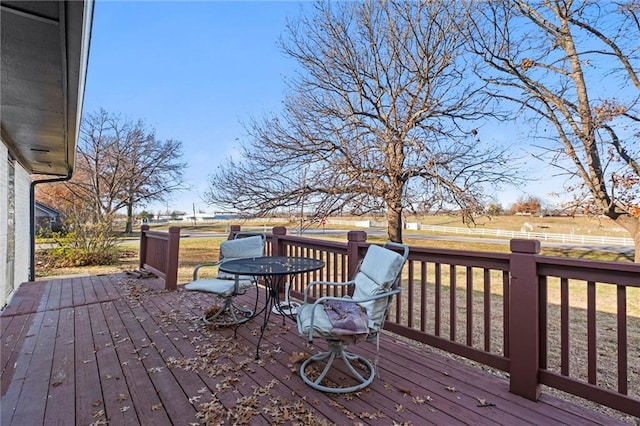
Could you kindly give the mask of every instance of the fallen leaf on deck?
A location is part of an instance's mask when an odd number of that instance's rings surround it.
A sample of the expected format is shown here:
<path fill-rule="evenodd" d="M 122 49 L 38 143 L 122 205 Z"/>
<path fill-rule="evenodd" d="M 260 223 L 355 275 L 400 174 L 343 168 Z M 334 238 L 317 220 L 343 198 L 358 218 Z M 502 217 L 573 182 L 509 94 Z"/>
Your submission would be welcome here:
<path fill-rule="evenodd" d="M 451 392 L 457 392 L 457 389 L 456 388 L 451 386 L 447 386 L 446 388 L 445 386 L 445 389 Z"/>
<path fill-rule="evenodd" d="M 425 402 L 429 402 L 433 401 L 433 398 L 428 395 L 423 398 L 423 397 L 416 396 L 412 398 L 412 402 L 415 404 L 424 404 Z"/>
<path fill-rule="evenodd" d="M 489 402 L 487 402 L 487 400 L 483 398 L 476 398 L 478 401 L 479 402 L 477 406 L 480 407 L 486 407 L 495 406 L 495 403 Z"/>
<path fill-rule="evenodd" d="M 294 364 L 300 363 L 307 359 L 308 355 L 303 352 L 295 352 L 293 353 L 292 353 L 289 359 L 290 362 Z"/>

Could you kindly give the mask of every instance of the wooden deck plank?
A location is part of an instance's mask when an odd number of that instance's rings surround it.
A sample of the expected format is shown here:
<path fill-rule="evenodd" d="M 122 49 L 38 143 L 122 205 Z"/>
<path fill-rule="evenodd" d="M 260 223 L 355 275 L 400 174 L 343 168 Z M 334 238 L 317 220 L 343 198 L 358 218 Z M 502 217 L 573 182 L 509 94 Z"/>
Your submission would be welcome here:
<path fill-rule="evenodd" d="M 306 423 L 389 425 L 393 423 L 404 424 L 617 424 L 616 420 L 545 394 L 537 404 L 509 393 L 507 381 L 423 347 L 409 344 L 391 335 L 382 335 L 379 365 L 381 376 L 363 391 L 348 395 L 333 395 L 315 391 L 302 381 L 291 359 L 293 352 L 314 353 L 325 344 L 317 341 L 311 347 L 297 332 L 295 323 L 288 321 L 284 327 L 279 316 L 273 314 L 261 347 L 261 360 L 253 359 L 262 316 L 239 327 L 236 339 L 231 328 L 213 329 L 198 319 L 214 300 L 211 296 L 182 290 L 170 292 L 163 290 L 161 280 L 132 278 L 119 273 L 115 275 L 57 280 L 19 289 L 16 295 L 20 309 L 10 305 L 2 314 L 2 413 L 0 420 L 5 425 L 73 423 L 78 424 L 107 421 L 111 424 L 186 424 L 198 421 L 197 415 L 209 414 L 219 421 L 232 423 L 242 416 L 253 424 L 272 424 L 284 419 L 306 419 Z M 353 350 L 371 359 L 375 358 L 375 344 L 353 345 Z M 345 372 L 341 366 L 329 374 L 337 381 Z M 248 292 L 242 300 L 249 305 L 255 298 L 255 292 Z M 496 405 L 478 408 L 478 397 Z"/>
<path fill-rule="evenodd" d="M 397 389 L 408 390 L 404 377 L 414 375 L 413 371 L 405 369 L 401 374 L 383 374 L 383 380 L 387 375 L 399 380 L 400 384 L 394 387 L 389 380 L 382 382 L 378 379 L 358 397 L 351 399 L 350 404 L 357 413 L 369 413 L 373 414 L 380 411 L 387 413 L 386 421 L 390 420 L 400 422 L 411 420 L 414 424 L 443 423 L 450 424 L 464 422 L 472 422 L 476 424 L 495 424 L 494 419 L 489 420 L 484 416 L 468 413 L 463 408 L 455 412 L 455 417 L 451 416 L 451 403 L 446 405 L 447 410 L 435 410 L 432 402 L 426 408 L 416 402 L 412 404 L 413 399 Z M 277 315 L 272 315 L 272 322 L 269 330 L 265 335 L 265 342 L 271 341 L 273 348 L 287 341 L 286 353 L 299 352 L 313 354 L 325 349 L 326 345 L 321 339 L 316 341 L 322 349 L 307 345 L 306 340 L 302 336 L 298 336 L 295 323 L 288 320 L 285 328 L 280 327 L 282 323 Z M 338 374 L 331 372 L 328 377 L 334 377 L 334 381 L 341 381 L 340 377 L 345 375 L 346 369 L 338 362 Z M 397 396 L 402 396 L 408 404 L 402 404 L 397 401 Z M 309 388 L 307 392 L 311 391 L 320 396 L 325 394 Z M 362 352 L 358 345 L 354 345 L 354 353 Z M 416 395 L 416 401 L 429 395 Z M 375 354 L 369 354 L 368 359 L 374 359 Z M 263 350 L 268 351 L 270 346 L 264 345 Z M 384 371 L 384 366 L 380 365 L 381 370 Z M 298 365 L 296 366 L 296 378 L 297 374 Z"/>
<path fill-rule="evenodd" d="M 444 411 L 436 410 L 432 405 L 419 403 L 417 398 L 413 403 L 413 396 L 420 398 L 428 396 L 415 392 L 411 395 L 392 386 L 389 380 L 382 380 L 376 379 L 369 387 L 362 391 L 348 397 L 342 396 L 336 396 L 335 401 L 343 405 L 348 403 L 349 409 L 356 416 L 363 417 L 371 423 L 375 423 L 372 418 L 367 418 L 363 413 L 374 415 L 381 412 L 386 416 L 380 419 L 383 424 L 393 421 L 400 423 L 410 421 L 414 424 L 463 424 L 463 416 L 455 417 Z M 305 353 L 310 355 L 325 349 L 322 344 L 309 346 L 303 336 L 297 336 L 297 330 L 292 324 L 288 324 L 283 330 L 279 322 L 277 328 L 285 331 L 265 334 L 265 340 L 274 347 L 285 344 L 282 351 L 285 355 L 285 361 L 293 353 Z M 294 365 L 294 371 L 289 373 L 299 386 L 298 391 L 319 398 L 325 397 L 324 393 L 311 389 L 299 377 L 299 365 Z M 328 376 L 333 377 L 334 381 L 340 381 L 340 377 L 346 375 L 346 369 L 338 362 L 336 371 L 331 372 Z M 395 377 L 403 386 L 399 388 L 407 392 L 403 377 Z M 483 419 L 474 419 L 476 424 L 483 424 Z M 268 351 L 269 347 L 265 345 L 264 349 Z"/>
<path fill-rule="evenodd" d="M 380 412 L 387 413 L 382 423 L 392 421 L 401 422 L 410 419 L 414 424 L 443 423 L 451 424 L 461 422 L 443 412 L 434 412 L 427 409 L 417 409 L 413 412 L 410 412 L 385 396 L 391 391 L 382 388 L 374 380 L 374 384 L 362 392 L 362 396 L 351 399 L 350 404 L 354 415 L 360 415 L 365 412 L 373 416 Z M 305 339 L 297 335 L 294 324 L 288 321 L 286 327 L 282 328 L 280 318 L 274 315 L 263 340 L 262 351 L 263 356 L 270 360 L 275 357 L 274 353 L 279 354 L 280 362 L 286 368 L 277 370 L 270 363 L 269 368 L 270 373 L 279 377 L 290 376 L 297 376 L 297 366 L 293 374 L 287 366 L 288 358 L 292 352 L 308 352 Z M 254 323 L 239 328 L 239 335 L 250 340 L 256 333 L 261 318 L 257 318 Z M 325 395 L 308 387 L 298 377 L 297 382 L 301 387 L 292 390 L 304 394 L 313 393 L 322 399 Z M 469 421 L 473 420 L 477 424 L 483 420 L 472 416 Z M 347 417 L 341 417 L 341 422 L 348 421 Z M 296 345 L 291 346 L 291 341 L 296 341 Z M 277 348 L 282 349 L 278 352 L 273 351 Z M 487 424 L 493 422 L 485 420 Z"/>
<path fill-rule="evenodd" d="M 536 402 L 531 401 L 508 392 L 508 382 L 504 379 L 498 379 L 499 382 L 503 382 L 504 386 L 486 386 L 486 373 L 481 370 L 472 368 L 453 359 L 439 356 L 434 358 L 429 362 L 430 367 L 425 364 L 426 369 L 436 367 L 433 371 L 433 377 L 439 377 L 438 383 L 445 386 L 457 385 L 450 380 L 470 386 L 472 392 L 470 396 L 475 399 L 479 397 L 495 403 L 510 413 L 517 413 L 519 419 L 537 424 L 544 423 L 561 422 L 569 424 L 576 421 L 579 425 L 583 421 L 588 421 L 603 424 L 611 423 L 611 418 L 555 398 L 548 400 L 562 402 L 565 407 L 575 410 L 571 413 L 566 410 L 551 410 L 546 405 L 545 398 Z M 389 352 L 383 352 L 380 357 L 402 354 L 404 360 L 408 363 L 414 359 L 416 348 L 403 342 L 397 341 L 394 345 L 393 355 Z M 458 389 L 462 389 L 462 385 L 458 384 Z M 422 357 L 417 360 L 422 364 L 420 360 L 426 358 Z"/>
<path fill-rule="evenodd" d="M 193 299 L 183 298 L 180 306 L 189 308 L 178 313 L 171 309 L 167 309 L 170 305 L 164 305 L 164 312 L 181 315 L 183 319 L 173 322 L 178 329 L 174 331 L 175 339 L 179 339 L 181 333 L 189 339 L 195 339 L 206 344 L 206 340 L 217 343 L 208 350 L 220 350 L 224 348 L 221 355 L 231 352 L 235 352 L 242 362 L 248 362 L 247 368 L 233 373 L 233 379 L 238 381 L 233 392 L 218 392 L 219 401 L 227 408 L 234 408 L 237 397 L 236 392 L 245 397 L 251 397 L 256 388 L 264 388 L 265 383 L 269 383 L 276 377 L 282 381 L 284 376 L 290 376 L 290 370 L 280 372 L 273 370 L 271 363 L 267 367 L 269 372 L 266 377 L 261 373 L 265 371 L 263 364 L 255 360 L 255 346 L 242 344 L 242 339 L 233 339 L 233 330 L 228 328 L 218 330 L 204 325 L 199 319 L 204 309 L 208 308 L 210 304 L 205 300 L 211 296 L 208 296 L 193 304 Z M 277 395 L 273 389 L 269 389 L 268 394 L 279 397 L 281 402 L 285 402 L 285 397 L 289 399 L 303 400 L 307 395 L 299 395 L 286 391 L 278 390 Z M 327 410 L 317 409 L 327 416 L 318 414 L 319 420 L 326 420 L 328 416 L 334 415 L 335 409 L 327 406 Z M 228 374 L 222 380 L 218 379 L 209 385 L 211 389 L 215 389 L 219 385 L 224 385 L 224 380 L 228 379 Z M 224 367 L 224 361 L 212 360 L 218 367 Z M 157 305 L 162 307 L 162 301 L 157 298 L 153 298 Z M 257 339 L 255 332 L 252 336 L 254 343 Z M 270 418 L 265 418 L 264 422 L 271 423 Z M 306 406 L 312 407 L 310 402 L 305 402 Z M 194 351 L 189 356 L 198 356 Z M 254 323 L 253 332 L 258 327 Z M 337 418 L 344 420 L 344 415 Z M 253 422 L 260 420 L 254 417 Z"/>
<path fill-rule="evenodd" d="M 57 329 L 57 333 L 53 349 L 53 355 L 45 414 L 44 419 L 44 424 L 63 424 L 68 420 L 70 411 L 75 411 L 75 358 L 74 343 L 75 335 L 74 322 L 75 308 L 65 308 L 59 311 Z"/>
<path fill-rule="evenodd" d="M 203 310 L 209 307 L 213 298 L 207 295 L 202 295 L 202 300 L 200 304 L 191 304 L 191 321 L 198 332 L 207 335 L 214 335 L 219 334 L 225 339 L 231 339 L 231 343 L 241 342 L 248 339 L 240 348 L 244 357 L 250 360 L 252 365 L 255 365 L 261 368 L 251 367 L 255 369 L 250 378 L 258 384 L 271 380 L 275 377 L 287 385 L 291 377 L 292 373 L 289 367 L 281 368 L 271 363 L 274 359 L 271 355 L 271 348 L 267 344 L 267 340 L 265 340 L 264 350 L 268 352 L 263 352 L 263 359 L 259 361 L 255 361 L 255 345 L 257 341 L 258 332 L 260 324 L 259 318 L 255 321 L 246 324 L 238 328 L 238 339 L 232 339 L 233 335 L 233 329 L 230 328 L 217 330 L 209 326 L 204 325 L 200 320 Z M 308 395 L 299 395 L 295 390 L 288 385 L 286 390 L 278 392 L 284 397 L 306 398 Z M 318 407 L 318 405 L 325 405 L 317 400 L 314 404 L 319 411 L 331 418 L 335 409 L 328 406 L 324 407 Z M 335 420 L 340 419 L 344 420 L 344 416 L 337 416 Z M 322 408 L 328 408 L 324 411 Z"/>
<path fill-rule="evenodd" d="M 84 296 L 84 304 L 91 304 L 96 303 L 100 301 L 97 294 L 96 290 L 99 285 L 98 275 L 94 277 L 91 277 L 91 281 L 83 281 L 82 289 Z"/>
<path fill-rule="evenodd" d="M 278 364 L 269 364 L 268 370 L 286 379 L 285 383 L 293 393 L 310 398 L 315 401 L 322 401 L 331 411 L 340 406 L 340 417 L 332 420 L 339 424 L 350 421 L 350 417 L 356 419 L 360 418 L 370 424 L 388 424 L 392 422 L 400 423 L 410 421 L 414 424 L 435 424 L 440 420 L 441 425 L 446 417 L 447 424 L 461 424 L 453 418 L 446 416 L 434 415 L 426 410 L 401 410 L 396 401 L 391 401 L 384 396 L 383 384 L 376 381 L 366 389 L 348 396 L 340 395 L 328 395 L 313 389 L 306 385 L 300 378 L 298 372 L 300 364 L 292 364 L 290 358 L 293 353 L 309 353 L 306 342 L 302 337 L 285 339 L 298 332 L 289 327 L 283 327 L 279 324 L 272 324 L 271 330 L 267 330 L 263 340 L 262 357 L 270 361 L 275 360 Z M 340 372 L 333 377 L 339 377 L 344 375 L 344 369 L 340 367 Z"/>
<path fill-rule="evenodd" d="M 195 314 L 188 309 L 175 309 L 175 304 L 169 305 L 161 298 L 154 298 L 152 303 L 145 304 L 145 308 L 150 309 L 150 315 L 168 324 L 163 330 L 169 342 L 179 342 L 184 339 L 206 345 L 208 340 L 221 340 L 233 345 L 237 343 L 229 339 L 232 331 L 228 329 L 221 332 L 210 328 L 199 328 L 202 324 L 199 320 L 202 308 L 197 308 L 199 313 Z M 205 388 L 196 388 L 189 386 L 191 390 L 185 390 L 186 394 L 198 398 L 199 403 L 205 402 L 211 395 L 211 391 L 215 392 L 220 386 L 222 390 L 227 382 L 236 382 L 233 392 L 216 392 L 218 400 L 227 408 L 234 408 L 239 397 L 252 397 L 255 389 L 265 384 L 255 378 L 256 369 L 253 365 L 253 348 L 242 349 L 238 347 L 235 358 L 229 362 L 234 363 L 236 358 L 243 358 L 250 361 L 247 368 L 227 370 L 223 377 L 214 374 L 198 373 Z M 186 359 L 199 357 L 195 346 L 187 345 L 193 348 L 189 351 L 180 353 L 177 358 L 181 356 Z M 252 417 L 252 424 L 271 424 L 269 418 L 264 416 Z M 181 367 L 170 369 L 177 373 L 181 371 Z M 218 369 L 222 363 L 215 362 Z M 186 345 L 180 345 L 181 350 Z M 201 392 L 205 389 L 210 392 Z M 231 350 L 229 345 L 226 350 Z M 274 378 L 270 375 L 269 380 Z"/>
<path fill-rule="evenodd" d="M 24 283 L 20 286 L 20 291 L 16 291 L 16 294 L 12 297 L 11 301 L 2 312 L 2 316 L 9 316 L 19 314 L 23 314 L 37 311 L 43 299 L 46 299 L 45 293 L 50 292 L 50 287 L 37 282 L 30 282 Z"/>
<path fill-rule="evenodd" d="M 89 424 L 101 418 L 95 414 L 99 409 L 98 403 L 103 400 L 102 387 L 95 384 L 101 383 L 95 348 L 94 334 L 92 329 L 88 306 L 84 305 L 75 308 L 74 322 L 75 328 L 75 353 L 76 389 L 83 390 L 82 392 L 76 392 L 75 413 L 77 424 Z M 71 294 L 73 290 L 69 284 L 64 286 L 65 291 Z"/>
<path fill-rule="evenodd" d="M 45 305 L 48 310 L 60 308 L 61 304 L 62 291 L 64 280 L 60 279 L 61 280 L 52 280 L 46 283 L 46 285 L 50 290 L 47 295 L 46 299 L 43 300 Z M 45 283 L 41 283 L 41 285 L 45 285 Z"/>
<path fill-rule="evenodd" d="M 55 310 L 37 314 L 43 317 L 37 332 L 36 343 L 30 354 L 26 354 L 29 358 L 28 366 L 25 372 L 23 385 L 13 415 L 13 422 L 20 424 L 43 424 L 44 414 L 47 401 L 53 358 L 53 350 L 57 333 L 59 311 Z"/>
<path fill-rule="evenodd" d="M 61 287 L 61 291 L 60 298 L 56 307 L 57 309 L 64 307 L 70 307 L 74 306 L 73 301 L 73 283 L 82 282 L 79 280 L 75 280 L 67 278 L 62 280 Z M 53 305 L 51 309 L 54 309 Z"/>
<path fill-rule="evenodd" d="M 117 344 L 117 352 L 129 390 L 128 398 L 134 408 L 141 423 L 148 424 L 163 424 L 170 422 L 167 411 L 162 410 L 153 411 L 152 407 L 159 402 L 158 393 L 143 362 L 145 353 L 141 353 L 139 347 L 146 343 L 150 343 L 145 333 L 140 333 L 139 321 L 132 314 L 126 305 L 128 301 L 121 299 L 113 302 L 113 306 L 118 314 L 115 319 L 116 327 L 111 329 L 113 336 L 115 332 L 118 337 Z"/>
<path fill-rule="evenodd" d="M 86 301 L 84 293 L 84 287 L 90 284 L 91 277 L 87 283 L 87 280 L 82 280 L 68 281 L 71 286 L 71 290 L 72 300 L 73 306 L 78 306 L 85 305 Z"/>
<path fill-rule="evenodd" d="M 131 337 L 131 342 L 157 393 L 155 396 L 156 400 L 149 405 L 149 413 L 153 406 L 161 402 L 165 411 L 170 418 L 194 418 L 196 411 L 173 374 L 166 367 L 166 362 L 157 351 L 165 347 L 158 348 L 159 339 L 142 325 L 150 325 L 153 330 L 157 329 L 157 324 L 141 303 L 126 303 L 120 300 L 117 305 L 124 323 Z M 146 419 L 141 415 L 142 422 L 147 423 Z"/>
<path fill-rule="evenodd" d="M 108 325 L 114 323 L 114 315 L 118 315 L 111 300 L 97 304 L 93 304 L 88 307 L 98 368 L 102 385 L 102 395 L 101 400 L 92 403 L 93 415 L 114 424 L 124 425 L 129 424 L 136 424 L 138 420 L 133 411 L 120 410 L 128 405 L 129 397 L 129 390 L 116 349 L 121 336 L 117 334 L 113 335 Z"/>
<path fill-rule="evenodd" d="M 2 375 L 3 388 L 2 397 L 2 408 L 0 415 L 0 424 L 4 425 L 13 423 L 14 415 L 22 396 L 21 395 L 26 378 L 28 376 L 30 363 L 34 356 L 34 352 L 37 344 L 38 334 L 44 319 L 44 313 L 30 313 L 22 316 L 28 319 L 24 322 L 29 328 L 25 327 L 26 333 L 22 334 L 15 349 L 10 361 Z M 26 308 L 28 312 L 32 312 L 31 306 L 27 305 Z M 3 341 L 5 336 L 1 336 Z"/>
<path fill-rule="evenodd" d="M 8 381 L 4 380 L 4 371 L 13 371 L 9 366 L 14 363 L 17 356 L 18 348 L 29 328 L 30 315 L 11 315 L 13 316 L 0 317 L 0 325 L 2 340 L 2 344 L 0 352 L 0 370 L 2 373 L 2 395 L 5 391 L 5 381 L 8 386 Z"/>
<path fill-rule="evenodd" d="M 111 280 L 103 280 L 101 275 L 100 276 L 92 277 L 93 289 L 95 293 L 96 297 L 96 302 L 101 302 L 110 300 L 114 297 L 109 294 L 106 288 L 104 283 Z"/>

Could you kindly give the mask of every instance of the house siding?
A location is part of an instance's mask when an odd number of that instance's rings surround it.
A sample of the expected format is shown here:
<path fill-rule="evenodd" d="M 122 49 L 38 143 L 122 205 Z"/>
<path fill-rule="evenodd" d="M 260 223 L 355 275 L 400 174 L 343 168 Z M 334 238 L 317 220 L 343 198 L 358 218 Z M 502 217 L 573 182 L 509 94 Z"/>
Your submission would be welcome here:
<path fill-rule="evenodd" d="M 8 253 L 10 239 L 8 234 L 9 204 L 9 152 L 4 140 L 0 147 L 0 308 L 4 307 L 19 284 L 28 280 L 29 276 L 30 254 L 31 250 L 30 239 L 30 213 L 29 202 L 30 184 L 31 180 L 30 175 L 19 163 L 14 161 L 14 176 L 15 214 L 14 221 L 15 243 L 13 247 L 13 257 Z M 9 257 L 13 258 L 13 283 L 8 279 L 9 267 L 7 261 Z"/>
<path fill-rule="evenodd" d="M 16 200 L 15 204 L 16 212 L 16 218 L 15 231 L 16 235 L 15 248 L 15 269 L 14 282 L 16 287 L 21 283 L 28 281 L 30 264 L 31 252 L 30 229 L 31 225 L 30 220 L 30 193 L 31 175 L 24 169 L 16 164 L 15 175 L 15 188 Z"/>
<path fill-rule="evenodd" d="M 5 278 L 7 275 L 7 263 L 6 265 L 7 254 L 8 226 L 7 228 L 8 212 L 8 150 L 4 143 L 0 144 L 0 308 L 4 307 L 8 300 L 8 295 L 11 291 L 8 283 Z"/>

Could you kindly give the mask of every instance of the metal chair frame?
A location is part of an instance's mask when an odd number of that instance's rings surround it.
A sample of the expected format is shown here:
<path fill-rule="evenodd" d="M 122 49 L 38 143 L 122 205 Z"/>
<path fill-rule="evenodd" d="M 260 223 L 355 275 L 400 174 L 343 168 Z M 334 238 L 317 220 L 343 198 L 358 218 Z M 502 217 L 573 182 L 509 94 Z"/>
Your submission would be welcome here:
<path fill-rule="evenodd" d="M 376 376 L 378 357 L 378 352 L 376 352 L 376 358 L 373 363 L 364 357 L 347 350 L 348 344 L 345 339 L 337 336 L 318 336 L 327 341 L 328 350 L 311 356 L 302 363 L 299 371 L 304 382 L 315 389 L 329 393 L 348 393 L 357 391 L 370 385 Z M 403 268 L 401 267 L 388 291 L 365 298 L 355 299 L 326 296 L 319 298 L 313 303 L 314 307 L 307 336 L 310 343 L 314 340 L 314 330 L 313 326 L 314 320 L 315 306 L 329 300 L 345 300 L 358 304 L 385 298 L 387 299 L 379 331 L 371 330 L 366 337 L 367 342 L 376 340 L 379 351 L 379 337 L 392 302 L 393 296 L 401 292 L 400 284 Z M 321 384 L 337 359 L 342 360 L 351 376 L 355 380 L 356 384 L 352 386 L 338 387 L 332 387 Z M 355 286 L 355 280 L 339 283 L 323 281 L 311 282 L 304 290 L 303 306 L 308 303 L 309 294 L 315 286 L 328 286 L 332 287 L 349 286 Z M 326 364 L 318 376 L 312 379 L 307 373 L 307 367 L 319 361 L 326 361 Z M 400 250 L 405 262 L 408 256 L 409 249 L 406 245 L 388 242 L 383 245 L 384 248 Z M 364 374 L 360 373 L 356 367 L 357 362 L 364 367 Z M 356 275 L 361 272 L 359 267 Z"/>
<path fill-rule="evenodd" d="M 248 321 L 252 318 L 257 309 L 258 301 L 258 297 L 256 297 L 255 305 L 252 309 L 234 304 L 234 298 L 239 295 L 246 293 L 246 289 L 241 289 L 239 277 L 237 275 L 234 280 L 234 291 L 230 294 L 216 294 L 216 297 L 223 299 L 223 306 L 215 312 L 209 315 L 206 312 L 201 318 L 205 324 L 223 327 L 224 326 L 238 325 Z M 199 273 L 202 268 L 209 267 L 217 267 L 226 260 L 222 258 L 214 262 L 206 262 L 196 265 L 193 272 L 193 282 L 199 280 Z M 248 232 L 236 232 L 230 241 L 253 236 L 260 236 L 263 240 L 263 247 L 266 243 L 266 236 L 264 233 Z M 253 279 L 254 287 L 257 283 Z M 229 318 L 224 320 L 225 315 Z"/>

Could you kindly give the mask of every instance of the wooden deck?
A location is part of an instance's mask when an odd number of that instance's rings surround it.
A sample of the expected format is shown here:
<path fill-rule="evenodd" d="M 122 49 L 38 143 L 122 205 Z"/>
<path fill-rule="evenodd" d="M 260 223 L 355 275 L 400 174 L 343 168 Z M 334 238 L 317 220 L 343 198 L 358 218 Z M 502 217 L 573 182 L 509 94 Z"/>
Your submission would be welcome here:
<path fill-rule="evenodd" d="M 318 392 L 303 384 L 291 354 L 316 352 L 317 348 L 309 347 L 290 321 L 283 327 L 281 317 L 273 315 L 261 348 L 261 360 L 254 359 L 260 321 L 251 321 L 239 328 L 237 340 L 232 329 L 212 329 L 198 320 L 214 299 L 207 295 L 181 290 L 170 292 L 162 290 L 160 281 L 155 279 L 134 279 L 122 274 L 116 275 L 61 279 L 23 284 L 1 315 L 1 425 L 69 424 L 86 425 L 110 424 L 177 425 L 200 424 L 400 424 L 413 425 L 436 424 L 510 425 L 531 424 L 618 424 L 617 420 L 544 394 L 537 403 L 510 394 L 505 380 L 454 360 L 411 345 L 387 335 L 381 339 L 380 376 L 368 389 L 353 394 L 337 396 Z M 375 345 L 362 344 L 352 348 L 374 357 Z M 255 293 L 245 295 L 248 304 Z"/>

